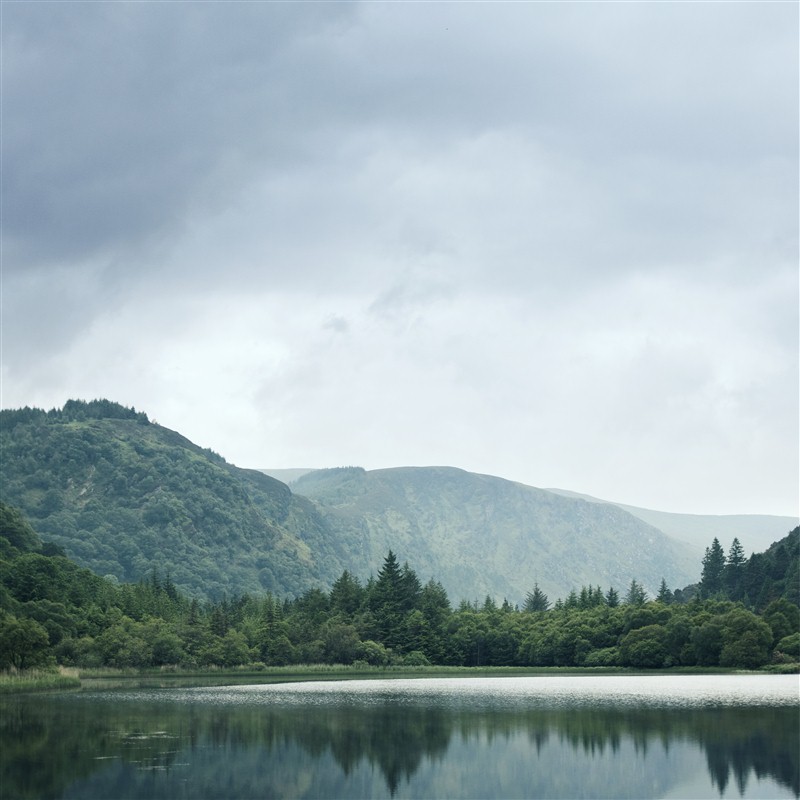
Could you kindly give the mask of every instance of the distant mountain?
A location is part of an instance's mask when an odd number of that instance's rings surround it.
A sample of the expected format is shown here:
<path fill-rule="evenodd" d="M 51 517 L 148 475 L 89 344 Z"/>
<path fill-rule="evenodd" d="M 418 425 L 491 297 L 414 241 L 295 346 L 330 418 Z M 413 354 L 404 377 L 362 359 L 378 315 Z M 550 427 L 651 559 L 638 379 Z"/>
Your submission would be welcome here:
<path fill-rule="evenodd" d="M 701 554 L 715 536 L 726 549 L 734 538 L 738 538 L 747 554 L 764 551 L 774 542 L 783 537 L 798 524 L 798 518 L 767 515 L 694 515 L 651 510 L 605 500 L 562 489 L 547 489 L 552 492 L 563 496 L 582 499 L 595 503 L 616 505 L 673 538 L 691 545 Z"/>
<path fill-rule="evenodd" d="M 660 531 L 618 508 L 566 497 L 491 476 L 479 475 L 448 467 L 386 469 L 367 472 L 357 467 L 308 472 L 292 484 L 295 492 L 314 500 L 337 538 L 357 543 L 362 564 L 375 566 L 390 547 L 423 578 L 436 577 L 454 599 L 482 600 L 486 594 L 520 602 L 536 582 L 553 600 L 585 585 L 615 586 L 624 592 L 634 577 L 653 593 L 663 577 L 673 588 L 698 580 L 700 561 Z"/>
<path fill-rule="evenodd" d="M 290 485 L 304 475 L 315 470 L 314 468 L 290 468 L 286 469 L 260 469 L 259 471 L 284 483 Z"/>

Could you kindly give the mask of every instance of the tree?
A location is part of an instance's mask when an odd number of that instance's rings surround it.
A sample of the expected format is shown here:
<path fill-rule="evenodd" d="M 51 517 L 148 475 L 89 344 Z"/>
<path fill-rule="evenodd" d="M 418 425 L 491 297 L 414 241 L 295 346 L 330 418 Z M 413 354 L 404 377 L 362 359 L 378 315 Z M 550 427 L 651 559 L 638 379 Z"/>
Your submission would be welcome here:
<path fill-rule="evenodd" d="M 723 645 L 719 657 L 719 665 L 728 667 L 755 668 L 767 663 L 773 638 L 772 631 L 768 624 L 751 613 L 741 608 L 736 608 L 723 617 L 722 638 Z"/>
<path fill-rule="evenodd" d="M 373 587 L 370 599 L 370 607 L 374 614 L 382 642 L 391 649 L 397 649 L 402 646 L 401 624 L 404 613 L 408 610 L 409 594 L 414 588 L 407 569 L 401 569 L 394 553 L 390 549 Z"/>
<path fill-rule="evenodd" d="M 726 560 L 724 552 L 716 536 L 710 547 L 706 548 L 702 564 L 702 569 L 700 585 L 700 596 L 705 599 L 723 594 L 725 589 L 724 580 L 724 575 Z"/>
<path fill-rule="evenodd" d="M 740 600 L 744 595 L 744 588 L 743 584 L 744 572 L 744 568 L 747 560 L 742 545 L 735 536 L 728 553 L 727 562 L 724 569 L 724 582 L 727 595 L 731 600 Z"/>
<path fill-rule="evenodd" d="M 669 606 L 674 600 L 672 591 L 667 586 L 665 579 L 663 577 L 655 600 Z"/>
<path fill-rule="evenodd" d="M 605 601 L 609 608 L 614 608 L 619 606 L 619 595 L 616 589 L 612 585 L 609 589 L 605 596 Z"/>
<path fill-rule="evenodd" d="M 523 610 L 527 612 L 543 612 L 547 611 L 550 605 L 546 594 L 539 588 L 538 583 L 535 582 L 533 592 L 528 592 L 526 598 Z"/>
<path fill-rule="evenodd" d="M 800 608 L 782 598 L 770 603 L 763 612 L 763 619 L 770 628 L 773 634 L 773 643 L 775 644 L 782 639 L 800 630 Z"/>
<path fill-rule="evenodd" d="M 622 664 L 626 666 L 645 668 L 658 668 L 664 666 L 668 653 L 667 645 L 668 639 L 667 629 L 658 624 L 654 624 L 630 631 L 620 642 L 619 653 Z"/>
<path fill-rule="evenodd" d="M 647 594 L 643 587 L 633 578 L 624 600 L 625 605 L 636 606 L 642 605 L 647 602 Z"/>
<path fill-rule="evenodd" d="M 0 667 L 11 666 L 19 670 L 39 665 L 46 660 L 49 641 L 46 630 L 37 622 L 31 619 L 18 619 L 10 616 L 0 620 Z"/>
<path fill-rule="evenodd" d="M 330 606 L 333 613 L 340 613 L 347 617 L 352 618 L 360 608 L 364 599 L 364 590 L 360 583 L 347 569 L 342 574 L 333 585 L 330 595 Z"/>

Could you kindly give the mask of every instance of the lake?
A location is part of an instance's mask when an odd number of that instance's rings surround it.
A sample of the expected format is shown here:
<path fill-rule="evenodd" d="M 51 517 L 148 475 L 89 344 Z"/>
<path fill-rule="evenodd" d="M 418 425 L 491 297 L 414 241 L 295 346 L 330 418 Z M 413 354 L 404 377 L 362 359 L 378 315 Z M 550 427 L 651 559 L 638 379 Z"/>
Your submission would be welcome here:
<path fill-rule="evenodd" d="M 148 799 L 351 798 L 695 798 L 800 798 L 800 713 L 797 676 L 718 675 L 714 676 L 633 675 L 340 681 L 215 687 L 90 691 L 4 698 L 0 703 L 0 798 Z"/>

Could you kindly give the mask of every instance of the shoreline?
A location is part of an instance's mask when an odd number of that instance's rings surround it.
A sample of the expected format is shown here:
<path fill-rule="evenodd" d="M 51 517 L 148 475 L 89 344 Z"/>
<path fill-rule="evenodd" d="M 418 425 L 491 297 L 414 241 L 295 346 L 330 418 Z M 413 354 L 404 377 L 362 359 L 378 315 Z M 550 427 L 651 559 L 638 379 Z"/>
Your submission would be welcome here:
<path fill-rule="evenodd" d="M 0 696 L 49 692 L 132 688 L 181 688 L 246 684 L 269 684 L 318 681 L 468 677 L 522 677 L 664 675 L 719 675 L 742 674 L 759 675 L 800 673 L 800 663 L 771 666 L 756 670 L 713 667 L 678 667 L 648 670 L 614 667 L 464 667 L 458 666 L 390 667 L 370 667 L 342 665 L 297 665 L 282 667 L 199 669 L 183 669 L 179 667 L 132 669 L 95 668 L 89 669 L 61 668 L 57 671 L 33 670 L 27 673 L 0 675 Z"/>

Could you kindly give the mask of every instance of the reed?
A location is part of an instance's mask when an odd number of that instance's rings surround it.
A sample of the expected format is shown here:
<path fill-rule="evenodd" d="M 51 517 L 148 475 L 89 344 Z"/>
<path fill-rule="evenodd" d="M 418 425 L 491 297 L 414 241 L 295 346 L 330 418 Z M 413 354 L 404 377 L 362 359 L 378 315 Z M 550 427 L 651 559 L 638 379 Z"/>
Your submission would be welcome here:
<path fill-rule="evenodd" d="M 76 669 L 60 667 L 56 670 L 50 670 L 36 669 L 21 671 L 14 670 L 0 673 L 0 694 L 24 693 L 71 689 L 80 688 L 81 682 Z"/>

